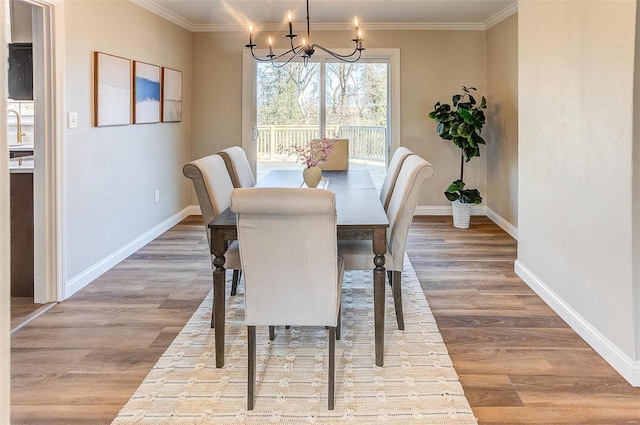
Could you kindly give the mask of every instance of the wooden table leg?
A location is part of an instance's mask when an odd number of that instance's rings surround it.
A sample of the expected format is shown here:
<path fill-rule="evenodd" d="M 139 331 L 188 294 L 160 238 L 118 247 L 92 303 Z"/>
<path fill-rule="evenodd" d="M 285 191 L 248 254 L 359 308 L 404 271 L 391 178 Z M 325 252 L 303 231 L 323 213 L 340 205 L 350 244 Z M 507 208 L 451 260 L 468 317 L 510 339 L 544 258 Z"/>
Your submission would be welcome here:
<path fill-rule="evenodd" d="M 386 228 L 376 228 L 374 231 L 373 247 L 375 256 L 374 261 L 375 267 L 373 271 L 374 276 L 374 317 L 375 339 L 375 365 L 382 367 L 384 363 L 384 334 L 385 312 L 385 277 L 386 273 L 384 267 L 385 263 L 386 243 Z"/>
<path fill-rule="evenodd" d="M 226 271 L 224 267 L 225 260 L 224 253 L 226 252 L 227 244 L 223 236 L 215 234 L 215 240 L 213 235 L 215 257 L 213 263 L 214 267 L 213 276 L 213 297 L 212 320 L 211 326 L 215 329 L 215 339 L 216 367 L 220 368 L 224 366 L 225 328 L 225 301 Z"/>

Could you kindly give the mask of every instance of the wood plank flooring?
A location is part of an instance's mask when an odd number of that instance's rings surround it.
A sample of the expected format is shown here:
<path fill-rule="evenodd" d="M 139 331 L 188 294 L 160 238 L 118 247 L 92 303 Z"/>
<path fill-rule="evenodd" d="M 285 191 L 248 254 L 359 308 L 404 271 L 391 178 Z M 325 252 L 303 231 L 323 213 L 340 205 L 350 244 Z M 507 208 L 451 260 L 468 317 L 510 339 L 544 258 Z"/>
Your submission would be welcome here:
<path fill-rule="evenodd" d="M 472 217 L 472 227 L 466 230 L 453 229 L 450 217 L 419 217 L 414 220 L 407 249 L 440 328 L 474 413 L 483 425 L 506 424 L 606 424 L 619 425 L 640 424 L 640 389 L 631 387 L 536 296 L 513 272 L 517 243 L 485 217 Z M 211 288 L 210 258 L 200 217 L 190 217 L 121 263 L 66 301 L 57 305 L 12 335 L 12 424 L 46 425 L 109 424 Z"/>
<path fill-rule="evenodd" d="M 35 304 L 33 301 L 33 297 L 11 297 L 10 306 L 11 317 L 10 328 L 12 332 L 19 327 L 36 317 L 42 312 L 47 310 L 52 304 Z"/>
<path fill-rule="evenodd" d="M 513 271 L 517 243 L 486 217 L 473 217 L 471 221 L 471 229 L 454 229 L 451 217 L 415 217 L 411 228 L 407 250 L 432 310 L 470 404 L 480 424 L 550 424 L 576 425 L 597 424 L 640 424 L 640 388 L 632 387 L 551 310 Z"/>
<path fill-rule="evenodd" d="M 110 423 L 191 316 L 211 288 L 210 257 L 201 217 L 192 217 L 182 222 L 137 252 L 64 302 L 59 304 L 12 335 L 11 364 L 11 424 L 48 425 L 89 425 Z"/>

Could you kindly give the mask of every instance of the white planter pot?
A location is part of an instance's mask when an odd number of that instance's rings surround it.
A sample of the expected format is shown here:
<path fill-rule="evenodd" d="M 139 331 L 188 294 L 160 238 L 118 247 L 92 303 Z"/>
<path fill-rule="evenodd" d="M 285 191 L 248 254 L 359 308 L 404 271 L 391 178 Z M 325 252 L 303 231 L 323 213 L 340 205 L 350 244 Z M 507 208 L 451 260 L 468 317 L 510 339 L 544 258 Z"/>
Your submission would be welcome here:
<path fill-rule="evenodd" d="M 466 203 L 462 203 L 458 200 L 452 202 L 453 216 L 453 221 L 454 227 L 464 229 L 469 228 L 470 220 L 470 212 L 471 204 Z"/>

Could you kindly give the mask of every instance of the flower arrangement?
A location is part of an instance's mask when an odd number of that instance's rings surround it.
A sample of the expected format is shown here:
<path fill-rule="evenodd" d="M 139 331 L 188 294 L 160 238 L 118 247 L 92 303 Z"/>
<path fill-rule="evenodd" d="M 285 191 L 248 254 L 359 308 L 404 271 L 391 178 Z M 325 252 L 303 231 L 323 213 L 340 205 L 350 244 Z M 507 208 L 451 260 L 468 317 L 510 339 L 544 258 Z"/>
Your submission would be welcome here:
<path fill-rule="evenodd" d="M 327 162 L 328 156 L 334 152 L 334 147 L 337 139 L 328 139 L 324 136 L 319 140 L 311 140 L 307 142 L 305 146 L 300 146 L 294 145 L 290 147 L 291 153 L 298 156 L 298 160 L 302 160 L 302 163 L 307 166 L 307 168 L 318 166 L 320 164 Z"/>

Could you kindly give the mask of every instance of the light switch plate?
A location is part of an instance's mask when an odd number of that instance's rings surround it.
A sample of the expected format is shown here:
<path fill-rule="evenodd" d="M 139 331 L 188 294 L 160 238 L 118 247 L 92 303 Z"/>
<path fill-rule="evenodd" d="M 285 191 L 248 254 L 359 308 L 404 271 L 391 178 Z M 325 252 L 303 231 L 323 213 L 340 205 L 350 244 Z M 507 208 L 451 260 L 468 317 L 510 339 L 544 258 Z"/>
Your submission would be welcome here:
<path fill-rule="evenodd" d="M 78 119 L 77 112 L 68 112 L 67 122 L 68 128 L 77 128 L 78 124 Z"/>

